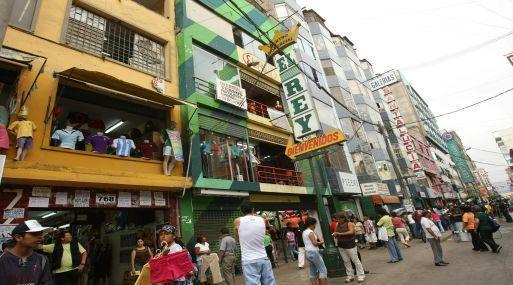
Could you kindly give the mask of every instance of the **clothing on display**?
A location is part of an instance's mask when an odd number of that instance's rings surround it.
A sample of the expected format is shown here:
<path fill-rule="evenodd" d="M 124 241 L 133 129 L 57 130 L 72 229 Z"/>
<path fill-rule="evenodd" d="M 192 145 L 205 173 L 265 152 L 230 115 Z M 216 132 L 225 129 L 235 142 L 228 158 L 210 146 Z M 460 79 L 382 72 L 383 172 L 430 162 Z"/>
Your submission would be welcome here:
<path fill-rule="evenodd" d="M 0 104 L 0 124 L 7 126 L 9 122 L 10 116 L 9 112 L 8 112 L 7 108 L 4 107 L 6 106 L 1 106 Z"/>
<path fill-rule="evenodd" d="M 8 130 L 15 132 L 16 134 L 17 139 L 24 137 L 28 137 L 32 138 L 33 137 L 33 133 L 37 128 L 35 124 L 31 121 L 25 120 L 18 120 L 10 124 Z"/>
<path fill-rule="evenodd" d="M 92 145 L 92 150 L 93 152 L 102 153 L 107 153 L 108 146 L 112 145 L 113 140 L 109 137 L 108 137 L 104 135 L 100 131 L 97 135 L 89 136 L 86 140 L 86 144 L 88 144 Z"/>
<path fill-rule="evenodd" d="M 142 156 L 142 158 L 148 159 L 152 159 L 153 157 L 154 148 L 154 144 L 152 143 L 148 140 L 144 140 L 144 142 L 140 144 L 140 149 Z"/>
<path fill-rule="evenodd" d="M 77 130 L 75 130 L 71 127 L 69 125 L 66 129 L 56 130 L 52 136 L 52 139 L 58 140 L 60 142 L 58 147 L 70 149 L 75 149 L 77 141 L 78 142 L 84 141 L 84 137 L 81 131 Z"/>
<path fill-rule="evenodd" d="M 130 139 L 128 139 L 124 136 L 119 137 L 121 138 L 115 139 L 114 140 L 112 145 L 116 150 L 116 155 L 126 157 L 130 157 L 130 154 L 133 149 L 136 149 L 135 143 Z"/>
<path fill-rule="evenodd" d="M 0 149 L 7 150 L 5 149 L 9 149 L 9 136 L 6 128 L 5 125 L 4 125 L 0 123 Z"/>

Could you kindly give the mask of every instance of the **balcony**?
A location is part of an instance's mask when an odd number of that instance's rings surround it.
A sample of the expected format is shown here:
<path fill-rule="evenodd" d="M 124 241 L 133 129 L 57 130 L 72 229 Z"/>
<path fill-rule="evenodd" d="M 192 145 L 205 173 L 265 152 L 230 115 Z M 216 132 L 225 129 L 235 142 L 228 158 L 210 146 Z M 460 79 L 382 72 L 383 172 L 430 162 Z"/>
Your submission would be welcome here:
<path fill-rule="evenodd" d="M 303 181 L 302 172 L 289 169 L 271 167 L 267 166 L 258 166 L 256 170 L 256 177 L 258 182 L 284 185 L 299 186 L 303 186 Z"/>
<path fill-rule="evenodd" d="M 269 114 L 267 110 L 270 107 L 262 103 L 249 99 L 247 99 L 248 112 L 255 114 L 259 116 L 264 117 L 270 119 Z"/>

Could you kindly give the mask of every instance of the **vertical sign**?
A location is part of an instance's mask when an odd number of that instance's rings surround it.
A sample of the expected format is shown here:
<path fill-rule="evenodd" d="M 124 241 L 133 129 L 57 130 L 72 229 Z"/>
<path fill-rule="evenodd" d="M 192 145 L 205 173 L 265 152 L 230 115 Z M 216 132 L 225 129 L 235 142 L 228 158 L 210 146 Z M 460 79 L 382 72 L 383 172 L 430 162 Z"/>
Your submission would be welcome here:
<path fill-rule="evenodd" d="M 397 128 L 400 136 L 399 140 L 403 145 L 407 153 L 412 166 L 414 172 L 418 178 L 424 178 L 425 176 L 424 172 L 420 163 L 419 157 L 415 152 L 415 148 L 412 137 L 408 135 L 408 130 L 406 124 L 399 111 L 399 107 L 394 98 L 389 92 L 385 97 L 385 101 L 386 101 L 390 109 L 393 119 L 393 123 Z"/>
<path fill-rule="evenodd" d="M 460 147 L 454 138 L 452 132 L 447 132 L 442 135 L 442 137 L 446 143 L 448 151 L 452 158 L 455 164 L 457 171 L 463 183 L 471 183 L 475 181 L 472 173 L 469 167 L 465 158 L 465 155 Z"/>
<path fill-rule="evenodd" d="M 283 80 L 282 84 L 285 92 L 285 99 L 290 113 L 290 117 L 293 125 L 294 135 L 296 139 L 299 139 L 320 130 L 320 125 L 314 109 L 314 105 L 310 94 L 308 90 L 307 82 L 305 77 L 296 66 L 292 58 L 292 54 L 288 54 L 292 61 L 283 55 L 277 55 L 275 58 L 275 64 L 278 68 L 282 80 Z"/>

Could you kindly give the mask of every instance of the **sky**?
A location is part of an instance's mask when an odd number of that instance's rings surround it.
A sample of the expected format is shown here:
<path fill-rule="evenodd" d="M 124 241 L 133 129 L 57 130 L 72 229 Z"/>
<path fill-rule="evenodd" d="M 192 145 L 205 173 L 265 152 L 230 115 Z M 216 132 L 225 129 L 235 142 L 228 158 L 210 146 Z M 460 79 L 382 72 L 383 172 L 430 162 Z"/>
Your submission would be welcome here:
<path fill-rule="evenodd" d="M 432 0 L 428 1 L 412 0 L 296 0 L 300 5 L 316 10 L 338 34 L 348 36 L 356 46 L 359 57 L 368 59 L 373 65 L 376 73 L 384 72 L 391 69 L 399 69 L 428 104 L 435 115 L 449 112 L 513 88 L 513 67 L 503 55 L 513 52 L 513 0 Z M 506 163 L 492 135 L 493 131 L 513 127 L 513 91 L 497 98 L 460 112 L 436 119 L 440 129 L 453 130 L 458 133 L 466 147 L 472 148 L 467 152 L 473 160 L 500 165 L 475 164 L 487 170 L 492 182 L 504 182 L 508 179 L 505 171 Z"/>

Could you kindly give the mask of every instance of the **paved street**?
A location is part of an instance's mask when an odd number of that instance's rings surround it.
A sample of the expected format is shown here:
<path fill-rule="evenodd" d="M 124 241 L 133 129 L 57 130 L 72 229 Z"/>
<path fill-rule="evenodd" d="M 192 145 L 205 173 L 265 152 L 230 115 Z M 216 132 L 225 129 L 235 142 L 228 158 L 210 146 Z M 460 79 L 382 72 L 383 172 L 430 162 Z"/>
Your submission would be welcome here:
<path fill-rule="evenodd" d="M 388 264 L 388 253 L 384 247 L 374 251 L 362 250 L 362 256 L 365 268 L 371 272 L 367 277 L 365 284 L 455 284 L 476 285 L 487 284 L 500 285 L 513 284 L 513 225 L 502 224 L 501 232 L 503 238 L 495 240 L 504 247 L 500 254 L 472 252 L 470 242 L 463 242 L 457 243 L 450 239 L 446 240 L 443 244 L 447 262 L 451 264 L 446 267 L 434 267 L 432 253 L 429 245 L 417 240 L 413 241 L 411 249 L 403 249 L 404 261 L 397 264 Z M 277 284 L 282 285 L 293 284 L 297 285 L 310 284 L 308 280 L 308 268 L 301 270 L 296 269 L 294 265 L 289 263 L 281 266 L 275 272 L 277 279 Z M 329 284 L 344 284 L 344 278 L 329 279 Z M 243 284 L 241 277 L 236 284 Z"/>

